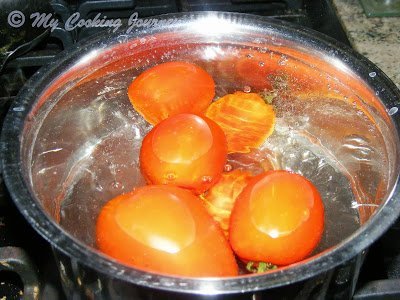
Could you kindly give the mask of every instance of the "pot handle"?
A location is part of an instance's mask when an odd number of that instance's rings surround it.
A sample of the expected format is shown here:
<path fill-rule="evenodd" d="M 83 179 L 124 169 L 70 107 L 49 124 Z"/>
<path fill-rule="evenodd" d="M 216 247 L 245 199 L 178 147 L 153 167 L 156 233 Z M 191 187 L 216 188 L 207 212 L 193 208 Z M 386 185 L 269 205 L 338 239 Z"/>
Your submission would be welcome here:
<path fill-rule="evenodd" d="M 22 248 L 16 247 L 6 246 L 8 247 L 0 247 L 0 271 L 9 271 L 14 272 L 19 275 L 22 281 L 24 288 L 23 295 L 23 299 L 34 300 L 39 299 L 39 282 L 36 269 L 32 261 L 27 254 Z"/>

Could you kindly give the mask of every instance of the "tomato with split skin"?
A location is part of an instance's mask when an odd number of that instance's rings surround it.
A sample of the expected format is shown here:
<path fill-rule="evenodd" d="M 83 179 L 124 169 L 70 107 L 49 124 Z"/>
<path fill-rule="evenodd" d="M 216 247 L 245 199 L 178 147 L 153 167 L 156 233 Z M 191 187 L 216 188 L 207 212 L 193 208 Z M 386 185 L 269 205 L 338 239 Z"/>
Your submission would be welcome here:
<path fill-rule="evenodd" d="M 229 233 L 229 221 L 232 209 L 236 199 L 251 178 L 251 173 L 237 169 L 232 171 L 223 173 L 221 179 L 209 190 L 201 196 L 206 208 L 209 213 L 219 224 L 227 237 Z"/>
<path fill-rule="evenodd" d="M 142 173 L 149 184 L 163 184 L 174 185 L 189 189 L 198 194 L 205 192 L 219 180 L 225 166 L 227 157 L 227 145 L 225 136 L 221 128 L 214 122 L 206 117 L 190 114 L 180 114 L 171 117 L 157 124 L 146 136 L 143 141 L 140 153 L 140 165 Z"/>
<path fill-rule="evenodd" d="M 324 207 L 320 195 L 312 183 L 302 176 L 286 171 L 281 170 L 277 171 L 268 171 L 253 178 L 238 197 L 231 215 L 229 237 L 230 243 L 235 253 L 242 259 L 247 261 L 271 263 L 280 266 L 295 263 L 307 257 L 317 246 L 322 236 L 324 225 Z"/>
<path fill-rule="evenodd" d="M 220 228 L 207 212 L 200 199 L 187 190 L 172 186 L 160 186 L 154 185 L 139 188 L 132 192 L 118 196 L 107 203 L 101 211 L 97 221 L 96 234 L 98 247 L 101 251 L 123 263 L 143 270 L 170 275 L 193 277 L 210 277 L 233 276 L 238 274 L 238 268 L 232 251 Z"/>
<path fill-rule="evenodd" d="M 206 116 L 216 122 L 222 129 L 226 135 L 228 146 L 228 153 L 246 153 L 250 152 L 252 148 L 257 148 L 273 133 L 275 122 L 275 113 L 272 105 L 267 104 L 263 98 L 259 94 L 253 93 L 247 93 L 238 91 L 232 94 L 227 94 L 211 104 L 206 111 Z"/>
<path fill-rule="evenodd" d="M 135 109 L 143 116 L 145 120 L 154 125 L 163 120 L 171 116 L 182 113 L 189 113 L 200 114 L 204 112 L 214 97 L 215 93 L 215 84 L 213 78 L 202 68 L 192 63 L 181 61 L 175 61 L 159 64 L 145 71 L 132 81 L 128 89 L 128 94 L 130 101 Z"/>

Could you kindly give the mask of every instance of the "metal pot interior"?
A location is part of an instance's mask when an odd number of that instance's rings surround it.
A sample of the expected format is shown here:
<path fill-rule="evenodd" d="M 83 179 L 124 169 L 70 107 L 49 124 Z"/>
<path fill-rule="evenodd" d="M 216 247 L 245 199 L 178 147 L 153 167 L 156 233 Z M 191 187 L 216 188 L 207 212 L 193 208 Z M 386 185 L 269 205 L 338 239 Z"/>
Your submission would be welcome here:
<path fill-rule="evenodd" d="M 323 199 L 326 213 L 324 237 L 314 255 L 331 251 L 344 240 L 356 236 L 359 228 L 368 225 L 369 220 L 377 217 L 377 211 L 387 203 L 395 185 L 399 169 L 398 133 L 381 96 L 372 82 L 379 79 L 375 69 L 367 73 L 361 62 L 306 32 L 301 32 L 277 22 L 263 22 L 235 15 L 205 14 L 190 17 L 161 28 L 128 34 L 122 33 L 112 38 L 100 39 L 83 45 L 61 59 L 42 80 L 43 89 L 37 92 L 37 99 L 31 99 L 30 110 L 24 121 L 21 145 L 22 172 L 32 196 L 53 222 L 58 224 L 69 235 L 95 251 L 95 222 L 101 207 L 114 196 L 145 184 L 139 169 L 138 154 L 142 140 L 151 127 L 133 108 L 127 96 L 127 88 L 133 78 L 148 68 L 163 62 L 182 60 L 196 63 L 212 75 L 216 83 L 216 97 L 239 90 L 267 93 L 272 99 L 278 117 L 275 130 L 262 147 L 246 156 L 233 154 L 229 162 L 238 168 L 247 163 L 255 174 L 269 168 L 291 170 L 304 175 L 316 185 Z"/>

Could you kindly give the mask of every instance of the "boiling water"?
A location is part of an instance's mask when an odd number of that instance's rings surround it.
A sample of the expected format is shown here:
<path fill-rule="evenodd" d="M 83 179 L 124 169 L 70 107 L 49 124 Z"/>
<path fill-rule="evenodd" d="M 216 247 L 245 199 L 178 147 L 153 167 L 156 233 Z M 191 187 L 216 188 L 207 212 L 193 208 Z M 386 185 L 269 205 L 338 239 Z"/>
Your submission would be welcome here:
<path fill-rule="evenodd" d="M 134 75 L 131 70 L 96 81 L 85 83 L 67 93 L 47 116 L 48 122 L 40 130 L 39 137 L 32 154 L 32 184 L 38 197 L 48 212 L 73 236 L 91 246 L 95 247 L 95 223 L 101 207 L 111 198 L 145 184 L 139 169 L 138 157 L 142 139 L 152 127 L 131 107 L 126 90 Z M 234 168 L 242 168 L 257 174 L 270 169 L 287 169 L 303 175 L 315 184 L 321 194 L 325 208 L 325 228 L 323 239 L 315 253 L 326 249 L 340 242 L 357 229 L 379 203 L 380 199 L 376 199 L 379 190 L 387 179 L 384 142 L 379 131 L 362 111 L 349 103 L 332 98 L 310 97 L 306 99 L 293 97 L 283 98 L 278 95 L 273 101 L 277 118 L 274 132 L 261 147 L 247 154 L 231 154 L 228 163 Z M 222 95 L 230 90 L 217 82 L 217 91 Z M 370 209 L 367 213 L 360 208 Z M 244 87 L 248 93 L 250 87 Z"/>

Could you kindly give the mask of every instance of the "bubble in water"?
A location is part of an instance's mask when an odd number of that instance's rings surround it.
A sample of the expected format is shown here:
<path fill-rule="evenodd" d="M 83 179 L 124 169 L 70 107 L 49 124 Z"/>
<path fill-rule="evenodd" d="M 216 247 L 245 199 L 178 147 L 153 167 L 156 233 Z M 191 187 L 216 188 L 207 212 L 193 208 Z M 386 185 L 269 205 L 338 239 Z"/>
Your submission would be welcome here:
<path fill-rule="evenodd" d="M 259 51 L 261 53 L 265 53 L 269 50 L 267 48 L 263 47 L 264 48 L 260 48 Z"/>
<path fill-rule="evenodd" d="M 120 189 L 124 188 L 124 186 L 121 182 L 117 181 L 113 181 L 111 184 L 111 187 L 115 189 Z"/>
<path fill-rule="evenodd" d="M 231 164 L 226 164 L 224 167 L 224 171 L 227 172 L 228 172 L 232 171 L 233 167 Z"/>
<path fill-rule="evenodd" d="M 286 65 L 288 61 L 288 59 L 286 55 L 282 55 L 280 61 L 279 59 L 278 64 L 282 66 L 282 65 Z"/>
<path fill-rule="evenodd" d="M 260 67 L 262 67 L 266 64 L 265 63 L 261 61 L 258 63 Z"/>
<path fill-rule="evenodd" d="M 172 181 L 176 179 L 176 174 L 174 173 L 168 173 L 164 175 L 164 178 L 169 181 Z"/>
<path fill-rule="evenodd" d="M 203 176 L 202 179 L 203 182 L 208 183 L 212 182 L 213 179 L 212 176 Z"/>
<path fill-rule="evenodd" d="M 245 93 L 250 93 L 251 91 L 251 87 L 249 86 L 245 86 L 244 85 L 243 90 Z"/>
<path fill-rule="evenodd" d="M 376 72 L 370 72 L 369 75 L 372 79 L 373 78 L 377 75 Z"/>
<path fill-rule="evenodd" d="M 248 54 L 247 53 L 246 58 L 253 58 L 253 55 L 252 54 Z"/>
<path fill-rule="evenodd" d="M 310 151 L 307 150 L 302 153 L 302 157 L 303 159 L 307 159 L 310 155 Z"/>
<path fill-rule="evenodd" d="M 389 115 L 393 115 L 397 113 L 398 111 L 398 107 L 393 107 L 389 109 L 388 113 Z"/>

